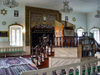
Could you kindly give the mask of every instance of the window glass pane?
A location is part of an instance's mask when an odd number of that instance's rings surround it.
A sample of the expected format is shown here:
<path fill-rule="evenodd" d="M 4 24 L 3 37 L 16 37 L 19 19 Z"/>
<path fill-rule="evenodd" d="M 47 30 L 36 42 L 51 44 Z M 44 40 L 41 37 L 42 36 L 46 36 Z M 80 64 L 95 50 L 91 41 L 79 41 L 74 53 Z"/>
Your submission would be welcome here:
<path fill-rule="evenodd" d="M 11 40 L 12 45 L 15 45 L 15 37 L 16 39 L 15 34 L 15 30 L 12 30 L 12 35 L 11 36 L 12 42 Z"/>
<path fill-rule="evenodd" d="M 21 43 L 20 41 L 20 46 L 23 46 L 23 39 L 22 34 L 23 36 L 22 31 L 22 27 L 20 30 L 20 39 Z"/>
<path fill-rule="evenodd" d="M 16 31 L 16 46 L 20 46 L 20 33 L 18 29 Z"/>
<path fill-rule="evenodd" d="M 10 31 L 10 35 L 9 33 L 10 37 L 10 45 L 13 46 L 23 46 L 23 41 L 22 37 L 23 39 L 22 34 L 22 27 L 20 26 L 11 26 Z"/>

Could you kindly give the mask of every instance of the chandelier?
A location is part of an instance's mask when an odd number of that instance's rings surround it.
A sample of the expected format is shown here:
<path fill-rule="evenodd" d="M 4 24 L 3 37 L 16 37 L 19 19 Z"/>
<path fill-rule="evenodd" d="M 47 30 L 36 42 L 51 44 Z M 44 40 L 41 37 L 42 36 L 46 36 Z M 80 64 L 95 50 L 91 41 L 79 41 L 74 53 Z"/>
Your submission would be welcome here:
<path fill-rule="evenodd" d="M 69 6 L 69 1 L 65 0 L 63 2 L 63 7 L 62 11 L 65 12 L 69 13 L 73 11 L 73 8 Z"/>
<path fill-rule="evenodd" d="M 10 8 L 17 7 L 18 5 L 18 3 L 14 0 L 5 0 L 3 1 L 3 5 L 4 5 Z"/>
<path fill-rule="evenodd" d="M 100 18 L 100 10 L 97 10 L 97 14 L 95 16 L 96 18 Z"/>
<path fill-rule="evenodd" d="M 95 16 L 96 18 L 100 18 L 100 0 L 98 0 L 98 7 L 97 14 Z"/>

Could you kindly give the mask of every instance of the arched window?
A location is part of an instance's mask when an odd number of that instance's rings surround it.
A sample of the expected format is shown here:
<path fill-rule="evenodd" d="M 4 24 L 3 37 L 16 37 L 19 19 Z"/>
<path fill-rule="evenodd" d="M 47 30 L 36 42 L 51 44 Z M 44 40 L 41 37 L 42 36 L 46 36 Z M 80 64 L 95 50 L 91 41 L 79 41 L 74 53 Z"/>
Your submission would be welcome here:
<path fill-rule="evenodd" d="M 83 32 L 84 32 L 84 29 L 81 27 L 77 29 L 77 33 L 78 37 L 81 37 Z"/>
<path fill-rule="evenodd" d="M 100 35 L 99 28 L 94 27 L 90 30 L 91 34 L 92 32 L 95 39 L 99 44 L 100 42 L 100 37 L 99 33 Z"/>
<path fill-rule="evenodd" d="M 10 46 L 23 46 L 23 32 L 22 34 L 23 30 L 23 27 L 20 25 L 13 25 L 9 26 L 9 36 Z"/>

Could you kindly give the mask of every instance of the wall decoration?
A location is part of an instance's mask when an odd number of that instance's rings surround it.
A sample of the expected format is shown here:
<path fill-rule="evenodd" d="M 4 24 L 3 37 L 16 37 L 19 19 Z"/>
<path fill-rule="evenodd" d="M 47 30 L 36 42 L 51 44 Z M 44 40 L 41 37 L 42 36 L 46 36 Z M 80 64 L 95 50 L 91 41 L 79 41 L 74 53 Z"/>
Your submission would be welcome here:
<path fill-rule="evenodd" d="M 6 21 L 2 21 L 2 25 L 6 25 Z"/>
<path fill-rule="evenodd" d="M 19 15 L 19 11 L 18 10 L 14 10 L 14 17 L 18 17 Z"/>
<path fill-rule="evenodd" d="M 72 21 L 75 22 L 76 20 L 75 16 L 74 18 L 73 16 Z"/>
<path fill-rule="evenodd" d="M 1 10 L 1 14 L 5 15 L 6 13 L 7 15 L 7 10 L 3 9 Z"/>
<path fill-rule="evenodd" d="M 8 37 L 8 31 L 0 31 L 0 37 Z"/>

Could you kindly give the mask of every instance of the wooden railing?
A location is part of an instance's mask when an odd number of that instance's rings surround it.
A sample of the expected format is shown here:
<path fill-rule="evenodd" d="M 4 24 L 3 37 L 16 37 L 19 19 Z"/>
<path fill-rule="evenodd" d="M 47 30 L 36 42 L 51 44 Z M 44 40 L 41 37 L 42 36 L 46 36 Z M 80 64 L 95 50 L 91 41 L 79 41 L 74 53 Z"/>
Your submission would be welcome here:
<path fill-rule="evenodd" d="M 53 46 L 52 45 L 48 46 L 45 45 L 45 46 L 40 45 L 42 46 L 37 45 L 34 49 L 32 46 L 31 53 L 32 57 L 31 55 L 33 63 L 38 66 L 42 64 L 39 63 L 44 62 L 45 58 L 48 58 L 51 54 L 53 52 L 52 48 Z"/>
<path fill-rule="evenodd" d="M 60 37 L 56 37 L 55 40 L 55 47 L 77 47 L 79 42 L 78 38 L 73 36 L 66 36 L 62 38 Z"/>
<path fill-rule="evenodd" d="M 93 59 L 95 60 L 90 60 L 78 63 L 67 65 L 61 66 L 59 67 L 49 68 L 37 70 L 32 71 L 22 72 L 21 75 L 94 75 L 99 72 L 100 72 L 100 67 L 98 63 L 100 60 L 100 59 Z M 62 70 L 65 70 L 65 73 L 62 72 Z M 72 73 L 71 71 L 72 69 Z"/>

